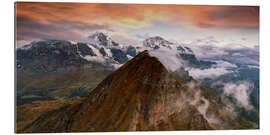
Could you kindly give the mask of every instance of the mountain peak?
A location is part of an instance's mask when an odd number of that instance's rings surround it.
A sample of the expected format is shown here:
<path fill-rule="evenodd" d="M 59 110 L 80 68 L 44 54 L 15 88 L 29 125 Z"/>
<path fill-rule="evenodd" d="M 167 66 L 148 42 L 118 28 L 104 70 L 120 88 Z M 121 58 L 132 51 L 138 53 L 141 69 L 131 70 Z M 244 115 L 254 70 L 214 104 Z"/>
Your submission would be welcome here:
<path fill-rule="evenodd" d="M 113 131 L 115 126 L 122 127 L 117 129 L 119 131 L 138 131 L 155 129 L 164 130 L 171 130 L 179 124 L 184 123 L 181 128 L 200 129 L 211 129 L 207 120 L 203 118 L 203 117 L 196 108 L 189 105 L 184 105 L 184 99 L 180 98 L 187 89 L 178 81 L 169 75 L 169 73 L 161 62 L 155 57 L 151 56 L 147 50 L 145 50 L 109 75 L 92 91 L 86 100 L 82 103 L 80 108 L 73 118 L 76 118 L 69 130 L 72 131 L 94 131 L 98 130 L 107 131 Z M 194 127 L 190 125 L 199 125 L 202 127 Z M 192 113 L 183 113 L 187 110 Z M 111 111 L 110 115 L 108 115 L 108 111 Z M 105 122 L 101 124 L 99 121 Z M 173 122 L 173 125 L 168 125 Z M 81 126 L 83 125 L 90 125 L 88 126 Z M 183 121 L 184 118 L 187 122 Z"/>
<path fill-rule="evenodd" d="M 155 36 L 153 37 L 148 38 L 150 39 L 161 40 L 165 40 L 165 39 L 159 36 Z"/>
<path fill-rule="evenodd" d="M 117 70 L 115 72 L 126 70 L 124 71 L 128 71 L 128 72 L 130 76 L 133 72 L 134 74 L 135 75 L 146 76 L 150 74 L 152 76 L 146 77 L 151 80 L 153 78 L 160 78 L 160 75 L 168 72 L 164 65 L 158 60 L 158 58 L 151 56 L 147 50 L 144 51 L 140 53 L 135 57 L 122 66 Z"/>
<path fill-rule="evenodd" d="M 143 41 L 143 45 L 147 47 L 154 48 L 152 49 L 157 49 L 161 47 L 161 46 L 168 47 L 174 43 L 172 43 L 159 36 L 153 36 L 155 37 L 151 37 Z"/>
<path fill-rule="evenodd" d="M 49 126 L 51 131 L 57 132 L 66 131 L 74 132 L 83 131 L 87 132 L 94 131 L 138 131 L 161 130 L 189 130 L 213 129 L 209 122 L 199 110 L 192 104 L 188 103 L 194 96 L 194 92 L 190 90 L 173 76 L 156 57 L 151 56 L 147 50 L 145 50 L 106 77 L 96 88 L 92 90 L 88 97 L 82 100 L 77 104 L 72 105 L 44 114 L 32 123 L 26 130 L 37 132 L 47 131 Z"/>
<path fill-rule="evenodd" d="M 105 34 L 102 32 L 95 32 L 95 33 L 87 37 L 90 39 L 90 42 L 96 43 L 103 46 L 118 46 L 119 44 L 112 40 L 111 37 L 110 37 L 106 34 Z"/>
<path fill-rule="evenodd" d="M 89 38 L 99 38 L 97 39 L 107 38 L 108 36 L 102 32 L 95 32 L 95 33 L 89 36 Z"/>

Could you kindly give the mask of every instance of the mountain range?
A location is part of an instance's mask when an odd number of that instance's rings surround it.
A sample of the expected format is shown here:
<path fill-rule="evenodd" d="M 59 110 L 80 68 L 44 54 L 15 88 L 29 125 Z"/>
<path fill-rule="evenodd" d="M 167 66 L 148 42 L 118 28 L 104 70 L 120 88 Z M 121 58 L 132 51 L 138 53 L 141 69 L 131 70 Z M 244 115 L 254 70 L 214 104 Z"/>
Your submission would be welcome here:
<path fill-rule="evenodd" d="M 184 45 L 168 41 L 161 37 L 157 36 L 145 39 L 140 46 L 136 45 L 122 46 L 100 31 L 89 36 L 89 41 L 84 43 L 70 41 L 56 40 L 37 41 L 16 49 L 17 77 L 17 125 L 16 132 L 72 132 L 107 131 L 137 131 L 170 130 L 199 130 L 222 129 L 243 129 L 258 128 L 259 118 L 259 88 L 257 70 L 252 73 L 250 68 L 237 65 L 228 64 L 229 60 L 222 59 L 199 59 L 191 48 Z M 254 107 L 248 109 L 240 105 L 238 99 L 227 88 L 228 80 L 241 81 L 248 78 L 254 85 L 249 99 Z M 206 72 L 214 69 L 224 69 L 227 74 L 222 74 L 214 78 L 210 77 L 201 78 L 197 76 L 201 71 Z"/>
<path fill-rule="evenodd" d="M 205 61 L 198 60 L 193 52 L 189 47 L 170 42 L 158 36 L 149 38 L 144 41 L 142 46 L 122 46 L 114 41 L 108 36 L 100 32 L 98 32 L 88 37 L 90 42 L 84 43 L 80 43 L 68 41 L 56 40 L 43 41 L 33 42 L 17 49 L 17 67 L 19 71 L 28 72 L 26 71 L 35 72 L 56 72 L 60 69 L 60 72 L 73 70 L 73 68 L 82 67 L 85 65 L 92 64 L 96 66 L 105 67 L 109 69 L 115 69 L 134 57 L 140 52 L 144 50 L 148 50 L 154 53 L 161 51 L 169 53 L 175 53 L 174 57 L 178 57 L 186 62 L 189 66 L 201 68 L 208 67 L 216 63 L 215 62 Z"/>

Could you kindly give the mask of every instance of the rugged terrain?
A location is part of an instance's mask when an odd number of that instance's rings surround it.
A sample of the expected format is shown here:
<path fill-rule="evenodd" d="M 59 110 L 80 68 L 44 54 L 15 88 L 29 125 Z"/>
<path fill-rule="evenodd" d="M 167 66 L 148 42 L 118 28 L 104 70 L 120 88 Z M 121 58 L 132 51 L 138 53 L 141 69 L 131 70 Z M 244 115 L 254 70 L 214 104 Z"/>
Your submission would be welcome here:
<path fill-rule="evenodd" d="M 33 42 L 16 50 L 17 75 L 16 122 L 16 132 L 70 132 L 93 131 L 132 131 L 177 130 L 242 129 L 255 129 L 259 128 L 259 84 L 258 69 L 250 68 L 246 64 L 234 63 L 237 66 L 230 66 L 226 69 L 229 73 L 213 78 L 199 78 L 198 80 L 192 71 L 196 70 L 206 72 L 219 68 L 221 60 L 217 58 L 200 60 L 190 47 L 168 41 L 158 36 L 149 38 L 143 41 L 141 46 L 130 45 L 124 46 L 114 41 L 109 37 L 102 33 L 95 33 L 89 37 L 89 42 L 85 43 L 81 43 L 59 40 L 53 40 Z M 247 81 L 254 82 L 254 86 L 251 89 L 247 105 L 250 99 L 251 107 L 247 109 L 239 105 L 237 99 L 232 95 L 223 94 L 226 83 L 242 81 Z M 234 85 L 237 91 L 237 85 L 243 87 L 242 83 Z"/>
<path fill-rule="evenodd" d="M 143 46 L 136 47 L 131 45 L 127 47 L 122 46 L 114 41 L 108 36 L 102 33 L 97 32 L 90 36 L 89 37 L 89 43 L 83 43 L 59 40 L 37 41 L 16 49 L 17 77 L 17 104 L 19 105 L 39 100 L 51 100 L 65 98 L 72 98 L 86 95 L 97 86 L 98 83 L 102 80 L 110 73 L 129 60 L 136 56 L 140 52 L 144 50 L 148 50 L 154 53 L 161 51 L 171 52 L 169 51 L 175 52 L 175 59 L 180 59 L 181 56 L 187 62 L 183 62 L 183 64 L 188 63 L 195 67 L 202 68 L 211 66 L 214 62 L 201 61 L 197 59 L 190 48 L 172 43 L 158 36 L 147 39 L 143 42 Z"/>
<path fill-rule="evenodd" d="M 194 130 L 248 128 L 241 124 L 242 121 L 237 119 L 227 112 L 226 107 L 221 101 L 220 97 L 208 89 L 193 82 L 194 84 L 186 85 L 177 79 L 176 75 L 168 71 L 158 59 L 149 55 L 146 50 L 134 58 L 109 75 L 91 92 L 89 96 L 74 102 L 68 102 L 63 105 L 56 106 L 55 109 L 45 112 L 35 119 L 24 126 L 20 132 L 76 132 L 99 131 L 138 131 L 161 130 Z"/>

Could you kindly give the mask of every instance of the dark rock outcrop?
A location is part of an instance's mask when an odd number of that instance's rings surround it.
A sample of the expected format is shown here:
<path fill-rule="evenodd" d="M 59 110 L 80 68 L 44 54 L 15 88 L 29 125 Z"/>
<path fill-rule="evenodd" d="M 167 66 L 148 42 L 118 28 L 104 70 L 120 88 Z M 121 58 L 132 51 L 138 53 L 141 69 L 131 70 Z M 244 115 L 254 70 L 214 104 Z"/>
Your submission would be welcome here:
<path fill-rule="evenodd" d="M 122 50 L 114 48 L 111 49 L 113 59 L 121 64 L 126 63 L 124 62 L 128 61 L 128 59 L 126 55 Z"/>

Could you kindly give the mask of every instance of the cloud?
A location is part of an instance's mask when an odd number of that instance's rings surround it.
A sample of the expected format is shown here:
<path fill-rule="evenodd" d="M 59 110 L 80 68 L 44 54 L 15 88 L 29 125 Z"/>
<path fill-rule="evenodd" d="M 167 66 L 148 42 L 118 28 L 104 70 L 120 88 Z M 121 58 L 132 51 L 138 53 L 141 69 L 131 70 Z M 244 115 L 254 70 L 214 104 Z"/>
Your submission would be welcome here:
<path fill-rule="evenodd" d="M 248 7 L 246 6 L 209 6 L 189 5 L 173 5 L 167 7 L 165 11 L 164 9 L 163 11 L 170 12 L 173 17 L 168 19 L 174 24 L 179 24 L 190 27 L 200 29 L 210 29 L 208 28 L 217 29 L 224 29 L 222 30 L 229 29 L 257 29 L 259 25 L 259 7 L 253 6 Z"/>
<path fill-rule="evenodd" d="M 17 41 L 24 40 L 45 40 L 49 39 L 70 40 L 76 40 L 84 38 L 85 36 L 83 32 L 84 31 L 86 32 L 99 30 L 102 29 L 110 30 L 109 26 L 104 25 L 92 24 L 87 24 L 82 22 L 66 21 L 61 20 L 53 22 L 48 23 L 40 22 L 26 16 L 20 15 L 18 15 L 17 18 L 17 34 L 16 32 Z"/>
<path fill-rule="evenodd" d="M 216 65 L 214 65 L 210 68 L 205 69 L 195 68 L 187 68 L 188 71 L 190 76 L 192 76 L 194 78 L 199 80 L 207 78 L 214 79 L 226 74 L 228 74 L 234 72 L 229 69 L 236 68 L 237 68 L 237 65 L 230 63 L 226 61 L 219 60 L 214 62 L 216 62 Z"/>
<path fill-rule="evenodd" d="M 223 41 L 218 40 L 214 37 L 212 36 L 208 36 L 210 37 L 195 39 L 188 42 L 190 43 L 183 43 L 184 45 L 189 47 L 192 48 L 192 49 L 198 58 L 204 59 L 211 58 L 218 56 L 228 55 L 228 52 L 226 52 L 225 48 L 222 47 L 225 46 Z"/>
<path fill-rule="evenodd" d="M 105 61 L 106 60 L 101 57 L 95 56 L 85 55 L 87 56 L 82 57 L 85 59 L 89 61 L 94 61 L 100 63 L 104 63 Z"/>
<path fill-rule="evenodd" d="M 253 65 L 248 65 L 248 68 L 252 68 L 259 69 L 259 66 Z"/>
<path fill-rule="evenodd" d="M 228 83 L 224 84 L 224 94 L 228 96 L 232 96 L 235 100 L 236 99 L 238 105 L 245 108 L 245 109 L 249 110 L 253 108 L 252 104 L 251 106 L 250 103 L 249 96 L 251 91 L 250 90 L 252 86 L 250 83 L 246 82 L 240 82 L 236 83 Z"/>
<path fill-rule="evenodd" d="M 171 49 L 173 50 L 164 47 L 164 48 L 162 47 L 156 50 L 150 50 L 149 53 L 151 56 L 157 57 L 166 68 L 171 71 L 175 71 L 180 68 L 183 67 L 185 67 L 186 64 L 187 66 L 186 62 L 181 59 L 178 55 L 177 49 Z"/>
<path fill-rule="evenodd" d="M 225 74 L 231 73 L 232 72 L 223 67 L 213 67 L 215 68 L 202 69 L 196 68 L 192 68 L 188 69 L 189 74 L 196 79 L 200 79 L 198 80 L 202 79 L 209 78 L 213 79 Z"/>
<path fill-rule="evenodd" d="M 230 28 L 257 28 L 259 25 L 259 7 L 253 6 L 248 7 L 242 6 L 243 7 L 239 6 L 239 7 L 232 6 L 227 8 L 222 7 L 219 9 L 214 11 L 210 11 L 209 18 L 211 21 L 210 23 L 207 24 L 219 25 L 219 27 Z"/>
<path fill-rule="evenodd" d="M 145 40 L 146 39 L 152 37 L 147 33 L 143 34 L 145 35 L 136 34 L 136 37 L 139 39 Z"/>
<path fill-rule="evenodd" d="M 231 68 L 237 68 L 237 66 L 236 65 L 225 61 L 219 60 L 220 61 L 216 61 L 214 62 L 218 63 L 210 68 L 205 69 L 195 68 L 187 68 L 188 71 L 190 76 L 192 76 L 194 78 L 199 80 L 207 78 L 213 79 L 217 78 L 222 75 L 229 74 L 227 73 L 232 73 Z"/>
<path fill-rule="evenodd" d="M 216 117 L 215 114 L 211 114 L 211 115 L 207 113 L 210 106 L 210 102 L 201 94 L 202 92 L 202 90 L 200 88 L 201 84 L 197 82 L 192 81 L 186 84 L 189 89 L 189 91 L 193 91 L 190 93 L 193 93 L 192 97 L 190 97 L 187 95 L 185 95 L 185 101 L 189 103 L 191 105 L 195 106 L 197 109 L 204 117 L 206 119 L 212 124 L 221 124 L 219 118 Z"/>
<path fill-rule="evenodd" d="M 113 40 L 117 42 L 123 44 L 121 45 L 129 46 L 130 45 L 135 46 L 139 45 L 139 41 L 136 40 L 132 38 L 126 34 L 123 34 L 125 35 L 118 33 L 114 33 L 116 34 L 112 34 L 112 36 L 111 36 Z"/>
<path fill-rule="evenodd" d="M 217 64 L 216 67 L 221 68 L 227 68 L 225 69 L 232 68 L 237 68 L 237 65 L 230 63 L 226 61 L 220 60 L 214 62 L 218 63 Z"/>
<path fill-rule="evenodd" d="M 186 46 L 190 47 L 196 55 L 196 57 L 202 60 L 205 60 L 216 61 L 218 64 L 221 59 L 223 61 L 223 65 L 226 64 L 224 61 L 228 62 L 230 64 L 248 64 L 259 65 L 259 52 L 258 50 L 259 46 L 250 48 L 243 44 L 230 43 L 223 41 L 219 40 L 212 36 L 212 37 L 201 38 L 196 40 L 190 41 L 188 42 L 190 43 L 182 43 Z"/>
<path fill-rule="evenodd" d="M 113 23 L 118 23 L 129 26 L 133 27 L 143 25 L 147 25 L 152 18 L 155 18 L 155 15 L 148 11 L 153 11 L 151 10 L 147 10 L 143 13 L 141 12 L 144 8 L 151 7 L 150 5 L 140 5 L 118 4 L 94 3 L 64 3 L 42 2 L 43 3 L 35 2 L 16 2 L 16 11 L 17 15 L 23 14 L 35 19 L 41 22 L 45 22 L 47 23 L 53 21 L 63 20 L 68 21 L 74 21 L 88 23 L 104 24 Z"/>
<path fill-rule="evenodd" d="M 200 47 L 195 48 L 197 49 L 192 48 L 194 51 L 197 57 L 201 59 L 214 58 L 218 56 L 221 56 L 228 55 L 228 51 L 227 53 L 224 49 L 220 48 L 216 48 L 211 46 L 202 46 Z"/>
<path fill-rule="evenodd" d="M 143 29 L 150 26 L 154 26 L 156 22 L 161 22 L 167 24 L 176 28 L 207 29 L 211 28 L 218 29 L 222 28 L 223 30 L 232 29 L 244 29 L 257 28 L 259 27 L 258 14 L 259 10 L 258 7 L 226 6 L 205 6 L 183 5 L 170 5 L 162 4 L 164 5 L 152 4 L 117 4 L 95 3 L 66 3 L 44 2 L 16 2 L 16 8 L 18 40 L 50 38 L 55 37 L 64 39 L 68 38 L 80 38 L 86 31 L 90 31 L 103 29 L 115 31 L 128 32 L 141 28 Z"/>

